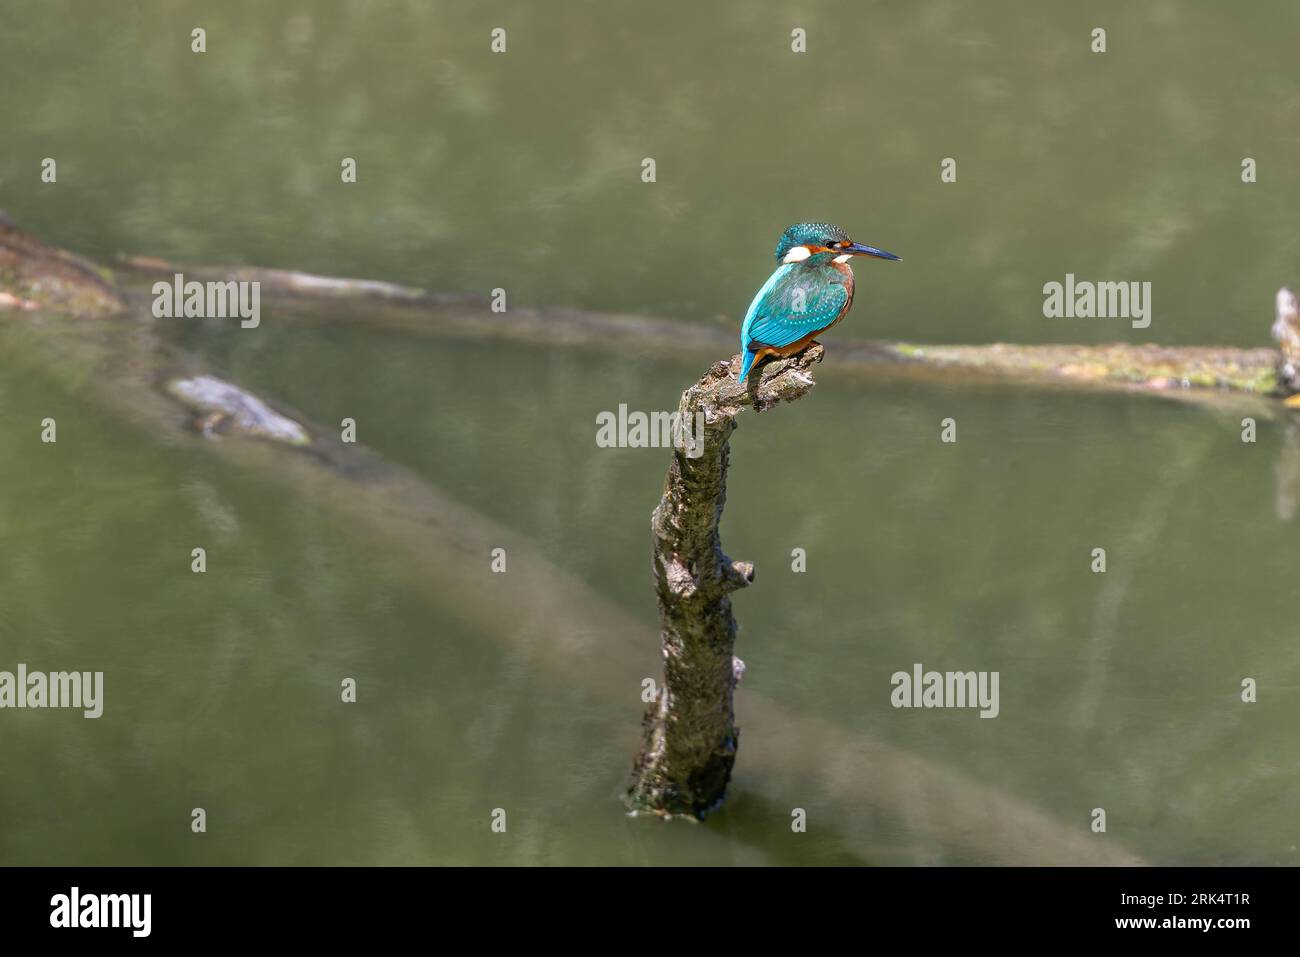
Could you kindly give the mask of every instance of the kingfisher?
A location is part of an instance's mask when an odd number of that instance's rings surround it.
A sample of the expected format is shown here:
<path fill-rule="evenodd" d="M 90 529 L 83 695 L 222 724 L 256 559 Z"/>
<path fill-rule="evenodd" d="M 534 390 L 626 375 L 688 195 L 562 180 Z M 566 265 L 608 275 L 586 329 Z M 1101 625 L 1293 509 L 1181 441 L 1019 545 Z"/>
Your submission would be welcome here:
<path fill-rule="evenodd" d="M 852 241 L 840 227 L 826 223 L 800 223 L 788 227 L 781 236 L 776 248 L 778 267 L 757 293 L 746 314 L 741 331 L 741 366 L 738 378 L 743 384 L 754 365 L 767 356 L 787 356 L 797 353 L 813 342 L 815 337 L 840 321 L 848 312 L 854 300 L 855 278 L 848 261 L 855 256 L 867 256 L 899 262 L 901 257 L 877 248 Z"/>

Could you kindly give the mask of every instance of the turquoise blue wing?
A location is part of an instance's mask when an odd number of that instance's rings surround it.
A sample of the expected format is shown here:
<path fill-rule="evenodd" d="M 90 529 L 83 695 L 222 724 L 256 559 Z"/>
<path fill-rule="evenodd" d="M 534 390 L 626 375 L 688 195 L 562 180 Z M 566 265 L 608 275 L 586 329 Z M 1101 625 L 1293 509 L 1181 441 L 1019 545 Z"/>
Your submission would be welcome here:
<path fill-rule="evenodd" d="M 781 266 L 757 293 L 742 325 L 742 351 L 756 351 L 763 346 L 779 348 L 789 345 L 830 325 L 840 315 L 848 300 L 848 292 L 836 271 L 805 267 L 796 263 Z"/>

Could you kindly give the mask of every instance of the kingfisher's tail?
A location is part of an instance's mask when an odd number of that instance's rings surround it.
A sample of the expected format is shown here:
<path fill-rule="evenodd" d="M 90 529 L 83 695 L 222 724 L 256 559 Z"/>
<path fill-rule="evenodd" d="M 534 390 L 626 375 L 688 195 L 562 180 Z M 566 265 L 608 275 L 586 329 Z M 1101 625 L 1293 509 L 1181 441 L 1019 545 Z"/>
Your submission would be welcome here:
<path fill-rule="evenodd" d="M 746 349 L 742 353 L 742 360 L 740 372 L 738 380 L 742 385 L 745 381 L 747 376 L 753 365 L 756 354 Z"/>

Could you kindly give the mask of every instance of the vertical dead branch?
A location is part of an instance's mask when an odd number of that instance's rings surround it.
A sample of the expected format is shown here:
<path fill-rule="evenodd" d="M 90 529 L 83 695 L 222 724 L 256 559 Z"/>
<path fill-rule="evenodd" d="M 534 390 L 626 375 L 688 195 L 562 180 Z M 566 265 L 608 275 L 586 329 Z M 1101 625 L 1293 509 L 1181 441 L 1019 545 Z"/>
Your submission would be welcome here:
<path fill-rule="evenodd" d="M 738 739 L 732 695 L 744 665 L 733 654 L 737 630 L 729 595 L 753 581 L 753 564 L 729 559 L 721 549 L 719 525 L 725 501 L 730 436 L 736 427 L 735 418 L 746 405 L 761 413 L 782 401 L 798 400 L 815 385 L 809 369 L 823 358 L 822 346 L 815 344 L 800 354 L 756 368 L 746 389 L 735 380 L 740 357 L 718 362 L 680 398 L 679 421 L 693 429 L 702 421 L 704 434 L 691 433 L 692 448 L 674 450 L 661 500 L 652 515 L 653 567 L 661 624 L 661 647 L 665 665 L 664 681 L 645 716 L 642 742 L 626 801 L 632 811 L 700 818 L 722 801 L 736 755 Z"/>

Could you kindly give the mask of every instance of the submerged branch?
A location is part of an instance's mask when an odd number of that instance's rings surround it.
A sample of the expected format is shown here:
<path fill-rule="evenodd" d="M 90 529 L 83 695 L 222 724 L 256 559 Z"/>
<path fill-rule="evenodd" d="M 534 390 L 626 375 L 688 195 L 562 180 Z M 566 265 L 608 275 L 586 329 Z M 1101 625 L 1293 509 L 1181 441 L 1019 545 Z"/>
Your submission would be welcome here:
<path fill-rule="evenodd" d="M 80 317 L 100 317 L 122 312 L 124 305 L 108 273 L 90 262 L 65 251 L 50 246 L 17 228 L 0 213 L 0 315 L 9 310 L 35 311 L 40 310 L 57 311 Z"/>

